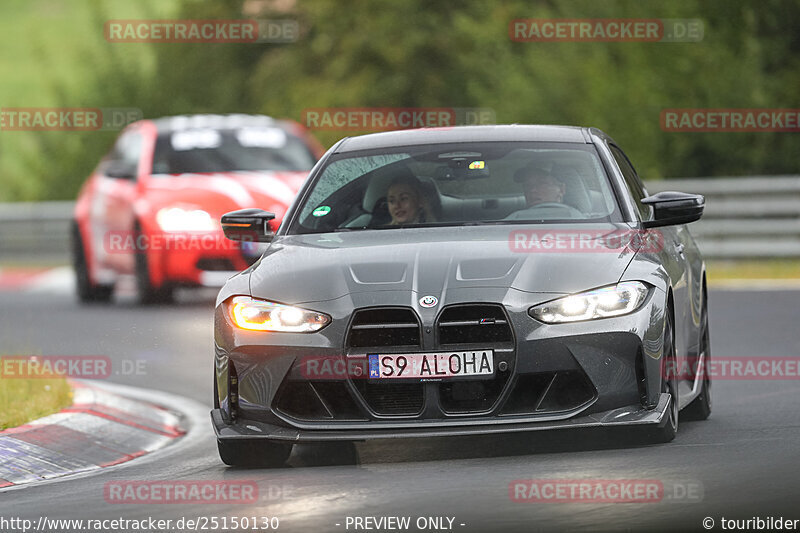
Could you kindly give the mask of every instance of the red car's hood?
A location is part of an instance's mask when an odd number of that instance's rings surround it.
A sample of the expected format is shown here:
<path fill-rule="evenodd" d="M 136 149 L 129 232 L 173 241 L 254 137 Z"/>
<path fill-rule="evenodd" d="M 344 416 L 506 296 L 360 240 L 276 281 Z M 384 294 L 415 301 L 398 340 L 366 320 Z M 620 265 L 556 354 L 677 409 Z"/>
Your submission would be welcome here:
<path fill-rule="evenodd" d="M 281 220 L 308 175 L 305 171 L 295 172 L 235 171 L 222 173 L 197 173 L 173 175 L 154 175 L 148 180 L 143 196 L 148 210 L 156 211 L 162 207 L 173 206 L 203 209 L 216 218 L 227 212 L 243 208 L 256 207 L 275 213 L 277 223 Z"/>

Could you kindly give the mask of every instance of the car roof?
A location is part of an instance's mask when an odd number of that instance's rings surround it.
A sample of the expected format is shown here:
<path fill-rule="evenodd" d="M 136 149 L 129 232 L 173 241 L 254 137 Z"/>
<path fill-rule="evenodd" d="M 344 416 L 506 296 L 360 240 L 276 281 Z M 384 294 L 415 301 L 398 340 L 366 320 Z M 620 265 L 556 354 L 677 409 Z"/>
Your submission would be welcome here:
<path fill-rule="evenodd" d="M 369 149 L 444 143 L 478 142 L 529 141 L 575 143 L 591 143 L 590 130 L 583 127 L 551 125 L 514 125 L 459 126 L 444 128 L 428 128 L 375 133 L 345 139 L 337 148 L 336 152 L 348 152 Z M 592 128 L 591 133 L 603 135 L 600 131 Z"/>
<path fill-rule="evenodd" d="M 232 114 L 194 114 L 192 115 L 180 115 L 157 118 L 150 120 L 156 127 L 159 134 L 193 128 L 230 129 L 245 127 L 259 127 L 268 126 L 281 127 L 283 122 L 266 115 Z"/>

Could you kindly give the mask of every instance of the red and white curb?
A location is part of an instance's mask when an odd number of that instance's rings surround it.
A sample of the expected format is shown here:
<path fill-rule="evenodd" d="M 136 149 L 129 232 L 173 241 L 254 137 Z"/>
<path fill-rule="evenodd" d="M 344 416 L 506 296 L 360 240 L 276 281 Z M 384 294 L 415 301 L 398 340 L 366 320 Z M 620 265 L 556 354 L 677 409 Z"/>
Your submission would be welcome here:
<path fill-rule="evenodd" d="M 126 462 L 164 447 L 186 434 L 186 424 L 182 415 L 155 404 L 132 398 L 92 385 L 71 381 L 74 391 L 73 404 L 60 412 L 34 421 L 22 426 L 0 432 L 0 489 L 80 473 L 85 473 Z"/>

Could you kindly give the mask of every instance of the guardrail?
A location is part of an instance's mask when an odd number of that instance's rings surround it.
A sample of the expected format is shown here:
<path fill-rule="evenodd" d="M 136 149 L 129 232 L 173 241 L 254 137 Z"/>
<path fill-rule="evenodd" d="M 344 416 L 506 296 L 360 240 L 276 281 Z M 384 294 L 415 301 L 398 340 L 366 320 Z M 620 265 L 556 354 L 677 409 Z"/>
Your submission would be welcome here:
<path fill-rule="evenodd" d="M 703 218 L 690 226 L 705 256 L 718 259 L 771 258 L 800 258 L 800 176 L 755 176 L 738 178 L 710 178 L 676 179 L 648 182 L 649 193 L 672 190 L 706 195 L 706 208 Z M 39 260 L 68 262 L 69 256 L 69 228 L 74 202 L 43 202 L 39 203 L 0 203 L 0 261 L 22 262 Z"/>
<path fill-rule="evenodd" d="M 690 225 L 691 231 L 696 238 L 705 257 L 723 259 L 800 258 L 800 176 L 755 176 L 743 178 L 675 179 L 647 183 L 649 193 L 671 190 L 701 194 L 706 196 L 706 206 L 702 220 Z"/>

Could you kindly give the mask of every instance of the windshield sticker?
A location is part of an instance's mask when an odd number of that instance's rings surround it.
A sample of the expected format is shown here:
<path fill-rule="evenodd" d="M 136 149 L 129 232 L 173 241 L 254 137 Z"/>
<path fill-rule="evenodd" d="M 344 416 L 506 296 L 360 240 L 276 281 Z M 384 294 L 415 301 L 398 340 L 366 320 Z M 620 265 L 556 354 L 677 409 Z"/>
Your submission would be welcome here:
<path fill-rule="evenodd" d="M 485 167 L 485 161 L 472 161 L 469 165 L 468 169 L 484 169 Z"/>
<path fill-rule="evenodd" d="M 282 148 L 286 145 L 287 139 L 285 132 L 278 128 L 244 128 L 236 131 L 236 138 L 240 145 L 244 147 L 267 148 Z"/>
<path fill-rule="evenodd" d="M 326 215 L 330 213 L 331 209 L 329 206 L 318 206 L 312 213 L 313 216 L 317 217 L 321 217 Z"/>
<path fill-rule="evenodd" d="M 178 151 L 185 151 L 197 149 L 207 149 L 218 148 L 221 144 L 221 136 L 218 131 L 211 129 L 198 129 L 194 130 L 190 130 L 174 132 L 170 139 L 173 150 Z"/>

